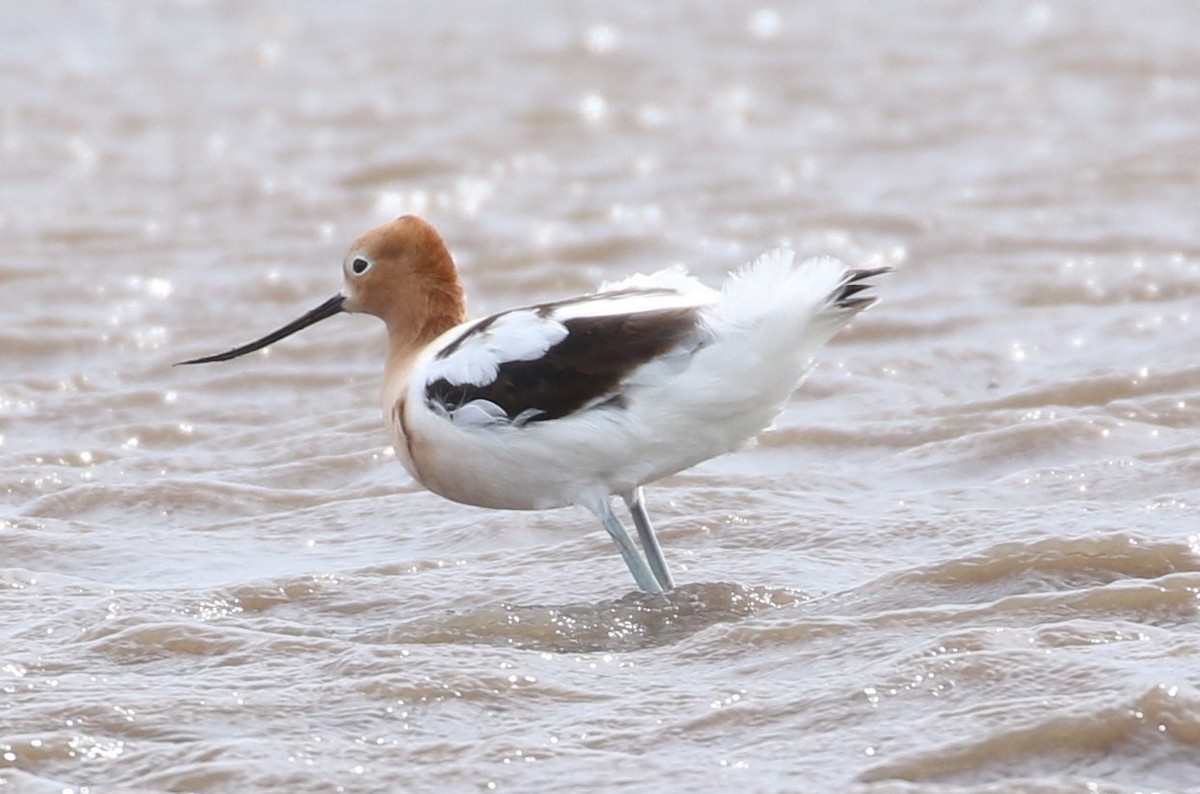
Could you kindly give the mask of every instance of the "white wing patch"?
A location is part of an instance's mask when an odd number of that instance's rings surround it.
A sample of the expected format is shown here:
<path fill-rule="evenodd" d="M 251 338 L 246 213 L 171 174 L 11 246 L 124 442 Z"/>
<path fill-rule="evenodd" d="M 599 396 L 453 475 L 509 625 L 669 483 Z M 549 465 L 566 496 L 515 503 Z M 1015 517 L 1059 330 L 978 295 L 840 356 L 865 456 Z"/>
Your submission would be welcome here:
<path fill-rule="evenodd" d="M 444 358 L 434 358 L 427 367 L 426 383 L 444 380 L 453 385 L 469 385 L 482 386 L 492 383 L 497 376 L 500 365 L 507 362 L 534 360 L 541 357 L 552 347 L 567 337 L 569 329 L 552 317 L 544 317 L 531 310 L 518 310 L 502 314 L 481 330 L 468 332 L 456 350 Z"/>

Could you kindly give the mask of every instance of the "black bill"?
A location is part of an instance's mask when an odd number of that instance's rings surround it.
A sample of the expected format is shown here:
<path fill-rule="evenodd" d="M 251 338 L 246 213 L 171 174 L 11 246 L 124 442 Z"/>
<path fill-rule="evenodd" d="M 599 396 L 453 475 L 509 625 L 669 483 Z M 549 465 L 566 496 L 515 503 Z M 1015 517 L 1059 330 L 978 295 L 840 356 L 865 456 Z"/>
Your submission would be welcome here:
<path fill-rule="evenodd" d="M 226 361 L 258 350 L 295 333 L 322 320 L 344 311 L 345 296 L 339 294 L 283 327 L 255 341 L 219 354 L 178 362 L 176 366 Z"/>

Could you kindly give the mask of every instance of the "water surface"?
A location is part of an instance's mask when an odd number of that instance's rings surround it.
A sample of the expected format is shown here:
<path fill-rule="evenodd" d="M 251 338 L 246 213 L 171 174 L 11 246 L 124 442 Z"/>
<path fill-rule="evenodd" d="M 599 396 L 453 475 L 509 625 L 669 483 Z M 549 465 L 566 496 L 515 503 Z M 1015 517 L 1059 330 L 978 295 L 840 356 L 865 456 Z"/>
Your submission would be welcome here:
<path fill-rule="evenodd" d="M 1200 244 L 1199 6 L 1188 2 L 667 4 L 276 2 L 72 3 L 50 0 L 0 10 L 0 786 L 7 791 L 626 791 L 1077 792 L 1200 791 Z M 384 336 L 373 318 L 341 316 L 258 355 L 214 367 L 172 369 L 171 363 L 256 338 L 335 292 L 343 247 L 362 230 L 404 212 L 421 212 L 445 233 L 478 313 L 587 291 L 600 281 L 681 262 L 709 283 L 777 243 L 898 271 L 879 286 L 883 301 L 830 344 L 813 376 L 757 445 L 655 484 L 647 496 L 681 588 L 664 598 L 639 595 L 606 535 L 587 512 L 505 513 L 458 506 L 420 490 L 391 458 L 377 405 Z"/>

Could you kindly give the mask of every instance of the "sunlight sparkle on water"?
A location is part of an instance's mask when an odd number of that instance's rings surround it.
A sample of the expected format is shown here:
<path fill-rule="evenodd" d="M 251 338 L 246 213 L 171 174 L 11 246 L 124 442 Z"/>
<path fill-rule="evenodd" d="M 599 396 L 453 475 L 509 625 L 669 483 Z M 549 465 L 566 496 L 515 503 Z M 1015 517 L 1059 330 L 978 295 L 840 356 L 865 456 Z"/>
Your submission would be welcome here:
<path fill-rule="evenodd" d="M 757 10 L 750 15 L 748 22 L 749 32 L 756 38 L 762 40 L 768 40 L 778 35 L 781 27 L 781 19 L 779 13 L 773 8 L 763 8 Z"/>
<path fill-rule="evenodd" d="M 599 55 L 610 53 L 619 46 L 619 31 L 614 27 L 607 24 L 597 24 L 588 28 L 584 36 L 584 45 L 589 52 Z"/>
<path fill-rule="evenodd" d="M 608 103 L 604 97 L 595 93 L 591 93 L 582 98 L 579 104 L 579 111 L 585 121 L 591 124 L 596 124 L 605 119 L 608 113 Z"/>

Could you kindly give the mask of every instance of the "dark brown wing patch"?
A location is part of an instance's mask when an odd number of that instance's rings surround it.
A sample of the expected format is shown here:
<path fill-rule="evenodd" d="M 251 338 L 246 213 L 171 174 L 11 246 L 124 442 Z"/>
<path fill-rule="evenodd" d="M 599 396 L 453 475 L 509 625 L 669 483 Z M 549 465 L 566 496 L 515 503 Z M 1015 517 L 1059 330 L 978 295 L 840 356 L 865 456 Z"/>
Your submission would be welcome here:
<path fill-rule="evenodd" d="M 475 334 L 484 332 L 488 328 L 497 320 L 507 312 L 502 312 L 490 316 L 474 324 L 463 332 L 448 345 L 441 350 L 436 355 L 436 359 L 444 359 L 455 353 L 468 338 Z"/>
<path fill-rule="evenodd" d="M 492 315 L 472 325 L 436 354 L 436 359 L 444 359 L 455 353 L 472 336 L 485 331 L 503 316 L 514 311 L 532 311 L 540 317 L 549 318 L 564 307 L 609 300 L 631 295 L 667 295 L 674 294 L 673 290 L 665 288 L 651 288 L 649 289 L 627 289 L 596 293 L 562 300 L 538 304 L 521 309 L 516 309 Z"/>
<path fill-rule="evenodd" d="M 474 400 L 486 400 L 500 407 L 510 421 L 524 415 L 525 421 L 534 422 L 561 418 L 597 401 L 619 408 L 624 406 L 624 399 L 618 392 L 619 384 L 636 368 L 680 346 L 700 346 L 699 314 L 696 308 L 680 308 L 626 314 L 574 318 L 563 322 L 569 334 L 536 360 L 507 362 L 500 365 L 496 379 L 485 386 L 451 384 L 444 379 L 433 381 L 426 387 L 426 398 L 433 408 L 449 412 Z"/>

